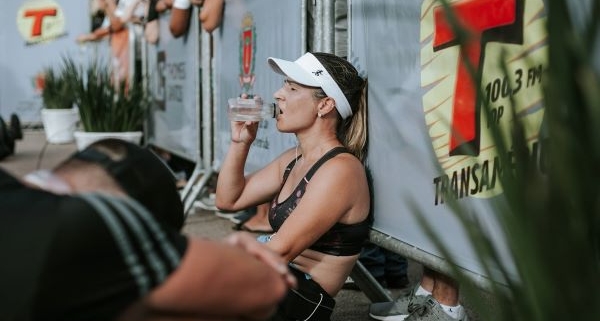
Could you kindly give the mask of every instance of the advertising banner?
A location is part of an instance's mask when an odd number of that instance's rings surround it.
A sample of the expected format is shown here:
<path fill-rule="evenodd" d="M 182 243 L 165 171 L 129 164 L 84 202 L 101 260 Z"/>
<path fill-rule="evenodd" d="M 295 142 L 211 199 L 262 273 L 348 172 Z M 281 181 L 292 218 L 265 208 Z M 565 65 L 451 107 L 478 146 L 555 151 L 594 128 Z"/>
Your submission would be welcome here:
<path fill-rule="evenodd" d="M 510 266 L 502 234 L 492 214 L 493 209 L 503 203 L 499 175 L 511 169 L 511 164 L 500 161 L 489 130 L 497 129 L 506 134 L 517 116 L 524 124 L 531 151 L 536 156 L 543 115 L 541 84 L 547 61 L 547 52 L 544 5 L 542 0 L 469 0 L 449 1 L 460 25 L 468 31 L 467 38 L 460 42 L 439 1 L 353 0 L 352 4 L 351 35 L 351 58 L 367 72 L 369 80 L 369 165 L 374 181 L 375 229 L 415 248 L 432 257 L 441 257 L 440 253 L 419 223 L 418 216 L 423 217 L 450 251 L 460 266 L 477 274 L 485 275 L 459 222 L 448 204 L 450 198 L 484 228 Z M 482 78 L 479 84 L 474 82 L 469 66 Z M 483 111 L 483 106 L 490 106 L 490 118 Z M 516 115 L 511 113 L 511 99 L 515 103 Z M 508 73 L 503 73 L 500 61 L 505 62 Z"/>
<path fill-rule="evenodd" d="M 199 156 L 200 139 L 199 124 L 200 97 L 199 92 L 201 84 L 200 77 L 199 31 L 196 10 L 194 6 L 194 12 L 191 16 L 187 34 L 177 38 L 173 37 L 169 29 L 170 12 L 165 12 L 159 16 L 159 36 L 158 43 L 154 45 L 147 45 L 147 62 L 149 86 L 153 101 L 148 134 L 149 143 L 174 153 L 191 161 L 197 161 Z"/>
<path fill-rule="evenodd" d="M 228 110 L 227 99 L 245 94 L 261 96 L 266 103 L 273 103 L 273 93 L 283 85 L 283 78 L 271 70 L 267 63 L 267 58 L 271 56 L 285 59 L 294 60 L 302 54 L 303 47 L 302 42 L 306 33 L 302 18 L 303 14 L 302 1 L 254 0 L 232 0 L 226 2 L 223 24 L 218 34 L 212 34 L 215 38 L 215 99 L 214 103 L 215 125 L 215 161 L 217 166 L 223 160 L 230 142 L 230 123 L 227 114 Z M 279 133 L 275 126 L 275 120 L 260 121 L 257 137 L 250 152 L 246 166 L 247 171 L 257 170 L 286 149 L 295 146 L 296 141 L 293 135 Z"/>

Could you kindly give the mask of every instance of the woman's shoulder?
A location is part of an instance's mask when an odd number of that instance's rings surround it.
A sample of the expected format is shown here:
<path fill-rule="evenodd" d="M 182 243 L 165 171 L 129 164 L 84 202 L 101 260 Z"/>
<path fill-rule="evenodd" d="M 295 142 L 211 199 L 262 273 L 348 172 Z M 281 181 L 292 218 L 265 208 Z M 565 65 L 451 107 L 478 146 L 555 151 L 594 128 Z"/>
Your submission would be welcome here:
<path fill-rule="evenodd" d="M 361 175 L 366 177 L 366 171 L 362 162 L 354 155 L 348 152 L 342 152 L 328 159 L 320 164 L 319 169 L 315 169 L 315 174 L 319 173 L 323 177 L 327 180 L 338 180 L 345 181 L 349 179 L 353 181 L 360 179 Z"/>
<path fill-rule="evenodd" d="M 364 171 L 365 167 L 358 157 L 351 152 L 347 149 L 343 148 L 339 148 L 333 156 L 329 161 L 333 164 L 335 164 L 338 166 L 342 166 L 347 168 L 350 170 L 355 170 Z"/>

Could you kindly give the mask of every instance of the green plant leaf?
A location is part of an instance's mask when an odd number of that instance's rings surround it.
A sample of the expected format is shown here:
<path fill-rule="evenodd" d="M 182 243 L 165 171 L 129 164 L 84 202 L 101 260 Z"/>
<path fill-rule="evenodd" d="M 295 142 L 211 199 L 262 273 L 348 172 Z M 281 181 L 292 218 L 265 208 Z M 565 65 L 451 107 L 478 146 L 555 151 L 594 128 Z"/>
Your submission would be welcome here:
<path fill-rule="evenodd" d="M 141 82 L 115 81 L 109 64 L 102 61 L 91 61 L 87 65 L 74 67 L 77 70 L 74 91 L 76 98 L 76 103 L 79 109 L 81 121 L 85 131 L 92 132 L 112 132 L 141 131 L 150 101 L 146 90 Z"/>

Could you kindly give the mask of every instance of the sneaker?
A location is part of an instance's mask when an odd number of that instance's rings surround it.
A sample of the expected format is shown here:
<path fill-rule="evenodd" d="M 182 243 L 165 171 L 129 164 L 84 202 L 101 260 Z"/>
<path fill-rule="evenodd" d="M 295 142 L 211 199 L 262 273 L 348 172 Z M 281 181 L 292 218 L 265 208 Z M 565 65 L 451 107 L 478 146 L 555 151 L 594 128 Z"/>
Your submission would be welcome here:
<path fill-rule="evenodd" d="M 240 225 L 244 223 L 256 214 L 256 212 L 255 208 L 251 208 L 243 211 L 229 218 L 234 224 Z"/>
<path fill-rule="evenodd" d="M 437 300 L 436 300 L 431 296 L 427 296 L 425 302 L 418 304 L 411 304 L 409 307 L 410 315 L 403 320 L 408 321 L 468 321 L 468 318 L 466 314 L 463 309 L 460 317 L 456 319 L 447 314 Z"/>
<path fill-rule="evenodd" d="M 212 193 L 211 194 L 204 196 L 197 200 L 193 203 L 194 207 L 209 211 L 216 211 L 218 210 L 215 205 L 215 195 L 216 194 Z"/>
<path fill-rule="evenodd" d="M 231 220 L 231 218 L 232 218 L 244 212 L 245 211 L 239 211 L 231 212 L 218 210 L 214 212 L 217 217 L 228 219 Z"/>
<path fill-rule="evenodd" d="M 409 315 L 409 305 L 418 305 L 422 304 L 427 300 L 428 296 L 418 295 L 414 295 L 420 284 L 417 284 L 413 289 L 392 302 L 384 302 L 374 303 L 370 305 L 369 314 L 370 317 L 377 320 L 388 321 L 404 321 Z"/>

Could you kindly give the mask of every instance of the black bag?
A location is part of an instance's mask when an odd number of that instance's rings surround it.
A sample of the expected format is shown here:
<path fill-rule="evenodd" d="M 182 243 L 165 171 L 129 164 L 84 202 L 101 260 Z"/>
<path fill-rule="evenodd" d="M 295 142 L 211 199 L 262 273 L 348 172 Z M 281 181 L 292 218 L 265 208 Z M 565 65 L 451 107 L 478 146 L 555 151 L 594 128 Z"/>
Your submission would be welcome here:
<path fill-rule="evenodd" d="M 12 114 L 10 120 L 10 128 L 6 123 L 0 116 L 0 160 L 14 153 L 15 147 L 15 140 L 22 139 L 23 136 L 21 128 L 20 120 L 16 114 Z"/>
<path fill-rule="evenodd" d="M 12 153 L 11 149 L 9 145 L 10 141 L 9 140 L 9 135 L 8 130 L 6 124 L 2 118 L 0 116 L 0 160 L 8 156 Z"/>
<path fill-rule="evenodd" d="M 283 301 L 279 304 L 277 312 L 270 320 L 275 321 L 329 321 L 335 305 L 335 300 L 317 283 L 313 280 L 307 277 L 305 273 L 291 266 L 290 269 L 298 281 L 298 285 L 297 289 L 290 289 Z"/>

